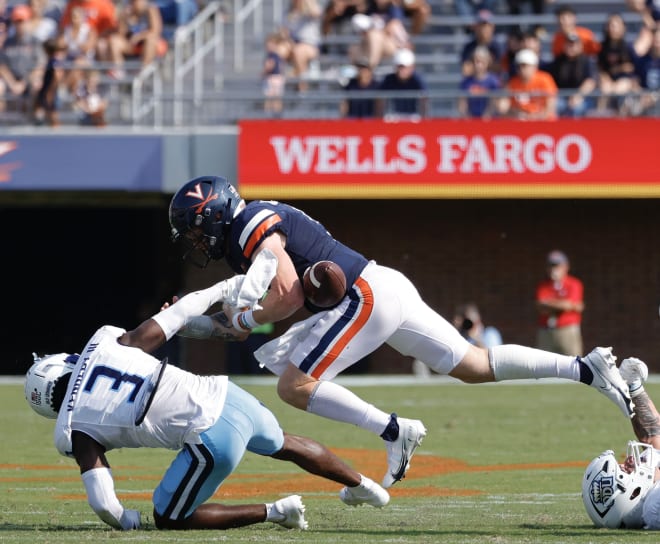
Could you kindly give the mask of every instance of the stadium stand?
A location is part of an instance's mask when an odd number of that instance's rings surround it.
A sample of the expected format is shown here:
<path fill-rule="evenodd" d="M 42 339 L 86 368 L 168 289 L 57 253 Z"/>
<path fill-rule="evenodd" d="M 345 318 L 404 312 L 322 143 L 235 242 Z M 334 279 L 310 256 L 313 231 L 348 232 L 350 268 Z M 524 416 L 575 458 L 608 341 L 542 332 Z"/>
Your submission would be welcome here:
<path fill-rule="evenodd" d="M 109 124 L 145 126 L 211 125 L 236 122 L 239 118 L 269 118 L 273 113 L 264 111 L 260 81 L 264 55 L 264 36 L 276 28 L 288 4 L 282 0 L 273 2 L 263 0 L 254 2 L 209 2 L 189 23 L 176 27 L 169 26 L 165 32 L 170 46 L 166 56 L 144 69 L 137 64 L 126 64 L 131 77 L 119 82 L 104 76 L 101 83 L 108 101 L 106 119 Z M 410 36 L 416 52 L 417 67 L 429 85 L 430 115 L 434 117 L 455 117 L 459 83 L 461 79 L 460 52 L 471 35 L 465 31 L 473 21 L 457 16 L 450 0 L 430 0 L 432 13 L 424 32 Z M 338 104 L 345 95 L 341 86 L 354 72 L 346 53 L 348 47 L 359 39 L 354 33 L 333 32 L 324 38 L 321 56 L 303 76 L 310 90 L 303 94 L 296 92 L 297 79 L 288 76 L 283 97 L 283 111 L 278 115 L 284 118 L 338 118 Z M 627 24 L 628 40 L 633 40 L 642 24 L 642 18 L 627 7 L 625 0 L 574 0 L 569 4 L 577 12 L 579 24 L 591 29 L 600 39 L 604 21 L 610 12 L 621 12 Z M 557 27 L 553 4 L 548 4 L 545 14 L 509 15 L 503 0 L 493 17 L 497 40 L 504 44 L 507 32 L 514 25 L 523 28 L 543 27 L 541 57 L 549 59 L 551 38 Z M 70 97 L 63 96 L 62 124 L 78 122 Z M 10 104 L 2 115 L 2 124 L 28 124 L 26 117 L 19 112 L 12 114 Z M 386 61 L 375 69 L 379 78 L 392 69 Z M 98 64 L 92 67 L 106 73 L 107 66 Z"/>

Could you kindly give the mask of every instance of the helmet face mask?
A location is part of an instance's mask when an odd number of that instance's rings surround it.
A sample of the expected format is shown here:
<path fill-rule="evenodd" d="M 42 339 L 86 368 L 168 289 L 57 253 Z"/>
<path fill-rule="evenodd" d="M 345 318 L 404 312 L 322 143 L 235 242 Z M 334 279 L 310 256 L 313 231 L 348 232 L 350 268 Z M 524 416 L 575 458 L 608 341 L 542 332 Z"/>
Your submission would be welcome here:
<path fill-rule="evenodd" d="M 202 232 L 198 227 L 193 229 L 188 229 L 184 234 L 180 234 L 176 229 L 172 229 L 172 240 L 179 243 L 183 248 L 183 259 L 201 268 L 205 268 L 214 257 L 211 255 L 218 255 L 218 251 L 212 252 L 217 243 L 217 238 L 213 236 L 208 236 Z M 220 259 L 225 255 L 223 250 L 220 255 L 217 259 Z"/>
<path fill-rule="evenodd" d="M 626 460 L 623 464 L 619 463 L 611 450 L 604 452 L 593 460 L 586 469 L 582 484 L 582 497 L 588 515 L 597 527 L 620 528 L 642 528 L 643 524 L 642 516 L 643 500 L 647 493 L 654 483 L 655 468 L 658 460 L 654 450 L 651 446 L 639 442 L 629 441 Z"/>
<path fill-rule="evenodd" d="M 34 363 L 26 373 L 25 390 L 25 398 L 30 405 L 39 415 L 53 419 L 57 417 L 68 383 L 70 376 L 79 357 L 74 354 L 61 353 L 53 355 L 47 355 L 41 358 L 34 354 Z"/>
<path fill-rule="evenodd" d="M 226 179 L 219 177 L 208 176 L 193 179 L 182 186 L 173 197 L 170 204 L 169 215 L 173 241 L 182 243 L 184 247 L 184 259 L 204 268 L 210 260 L 219 260 L 224 257 L 226 237 L 234 217 L 243 201 L 233 186 Z"/>

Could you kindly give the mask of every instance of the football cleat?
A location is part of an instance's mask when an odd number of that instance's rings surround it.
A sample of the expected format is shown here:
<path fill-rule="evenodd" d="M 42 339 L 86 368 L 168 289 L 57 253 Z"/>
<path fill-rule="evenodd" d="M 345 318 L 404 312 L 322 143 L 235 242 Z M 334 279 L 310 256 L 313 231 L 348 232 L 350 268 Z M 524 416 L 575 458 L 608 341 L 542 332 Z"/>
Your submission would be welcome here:
<path fill-rule="evenodd" d="M 305 507 L 299 495 L 292 495 L 276 501 L 273 505 L 274 510 L 284 518 L 280 520 L 273 520 L 273 522 L 287 528 L 306 530 L 308 527 L 308 523 L 304 518 Z"/>
<path fill-rule="evenodd" d="M 632 418 L 634 414 L 634 404 L 631 398 L 628 386 L 622 377 L 616 365 L 616 358 L 612 353 L 612 348 L 596 347 L 586 356 L 579 359 L 592 371 L 593 379 L 590 385 L 613 401 L 627 418 Z"/>
<path fill-rule="evenodd" d="M 421 421 L 402 418 L 398 418 L 394 413 L 392 417 L 397 419 L 399 427 L 399 434 L 396 440 L 392 441 L 386 441 L 388 470 L 382 481 L 382 487 L 388 488 L 405 477 L 405 475 L 410 465 L 410 461 L 416 449 L 421 443 L 427 432 L 425 427 Z"/>
<path fill-rule="evenodd" d="M 379 508 L 387 505 L 390 499 L 388 492 L 375 482 L 367 477 L 363 476 L 361 482 L 358 486 L 352 487 L 344 487 L 340 492 L 340 499 L 346 504 L 350 506 L 357 506 L 363 504 L 367 504 Z"/>

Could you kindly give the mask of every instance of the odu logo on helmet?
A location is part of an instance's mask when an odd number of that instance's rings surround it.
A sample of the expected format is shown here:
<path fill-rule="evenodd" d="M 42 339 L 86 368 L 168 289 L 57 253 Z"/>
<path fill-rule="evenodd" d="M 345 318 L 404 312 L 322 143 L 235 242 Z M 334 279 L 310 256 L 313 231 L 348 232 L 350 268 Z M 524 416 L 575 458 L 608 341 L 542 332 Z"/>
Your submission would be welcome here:
<path fill-rule="evenodd" d="M 591 500 L 593 505 L 601 512 L 606 511 L 605 506 L 612 497 L 614 493 L 614 478 L 611 476 L 603 476 L 593 480 L 591 488 Z"/>

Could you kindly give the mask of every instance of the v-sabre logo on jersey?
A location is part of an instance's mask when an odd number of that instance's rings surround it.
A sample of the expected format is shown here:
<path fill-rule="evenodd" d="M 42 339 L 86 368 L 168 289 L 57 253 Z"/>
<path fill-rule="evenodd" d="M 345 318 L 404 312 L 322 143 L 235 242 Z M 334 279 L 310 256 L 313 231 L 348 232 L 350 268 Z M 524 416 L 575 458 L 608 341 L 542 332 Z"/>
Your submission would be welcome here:
<path fill-rule="evenodd" d="M 209 194 L 209 196 L 205 197 L 202 191 L 201 187 L 201 182 L 195 185 L 195 191 L 188 191 L 185 195 L 203 201 L 195 207 L 195 213 L 200 214 L 205 206 L 211 201 L 218 199 L 218 194 L 216 193 Z"/>

